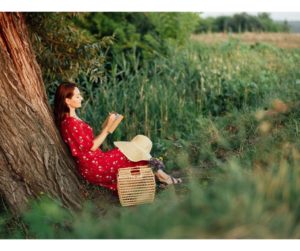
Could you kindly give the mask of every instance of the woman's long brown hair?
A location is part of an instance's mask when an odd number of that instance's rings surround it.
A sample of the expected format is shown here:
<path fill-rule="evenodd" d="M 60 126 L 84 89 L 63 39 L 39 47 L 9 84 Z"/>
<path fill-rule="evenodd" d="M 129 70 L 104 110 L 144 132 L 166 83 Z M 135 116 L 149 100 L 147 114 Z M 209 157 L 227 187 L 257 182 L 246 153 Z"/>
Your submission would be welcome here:
<path fill-rule="evenodd" d="M 69 108 L 65 102 L 65 99 L 68 98 L 72 98 L 74 91 L 75 87 L 77 87 L 78 86 L 74 83 L 70 82 L 62 82 L 58 87 L 55 94 L 54 105 L 54 113 L 56 126 L 60 129 L 60 126 L 63 119 L 66 114 L 70 112 Z"/>

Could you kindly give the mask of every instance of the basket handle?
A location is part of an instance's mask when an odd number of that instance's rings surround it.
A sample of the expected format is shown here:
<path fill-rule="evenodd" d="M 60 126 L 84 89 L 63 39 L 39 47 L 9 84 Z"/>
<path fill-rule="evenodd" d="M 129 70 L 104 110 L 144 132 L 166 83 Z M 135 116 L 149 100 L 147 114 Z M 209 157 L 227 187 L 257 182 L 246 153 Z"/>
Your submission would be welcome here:
<path fill-rule="evenodd" d="M 130 174 L 134 176 L 140 175 L 138 176 L 140 176 L 144 173 L 144 169 L 143 168 L 148 166 L 135 166 L 137 167 L 132 167 L 130 171 Z"/>

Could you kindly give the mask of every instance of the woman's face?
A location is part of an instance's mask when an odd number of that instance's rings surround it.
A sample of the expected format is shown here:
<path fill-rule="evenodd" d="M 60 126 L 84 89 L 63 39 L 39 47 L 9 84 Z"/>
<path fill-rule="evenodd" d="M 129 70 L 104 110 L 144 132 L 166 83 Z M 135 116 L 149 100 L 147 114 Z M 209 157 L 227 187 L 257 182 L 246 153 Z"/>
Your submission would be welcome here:
<path fill-rule="evenodd" d="M 83 99 L 83 98 L 80 93 L 79 89 L 76 87 L 75 87 L 72 98 L 71 99 L 67 98 L 66 97 L 65 101 L 69 108 L 73 108 L 75 109 L 81 107 L 81 103 Z"/>

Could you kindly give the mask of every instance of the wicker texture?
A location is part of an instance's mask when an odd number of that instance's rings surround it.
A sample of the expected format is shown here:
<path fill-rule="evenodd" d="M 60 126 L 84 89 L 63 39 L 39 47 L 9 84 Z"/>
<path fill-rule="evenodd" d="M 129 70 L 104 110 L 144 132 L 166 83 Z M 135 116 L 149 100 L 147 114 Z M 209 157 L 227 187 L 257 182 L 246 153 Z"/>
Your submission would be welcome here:
<path fill-rule="evenodd" d="M 155 196 L 155 190 L 156 188 L 154 175 L 152 169 L 147 166 L 141 166 L 137 167 L 120 168 L 118 171 L 117 181 L 118 183 L 118 193 L 120 202 L 122 206 L 129 206 L 148 203 L 153 203 Z"/>

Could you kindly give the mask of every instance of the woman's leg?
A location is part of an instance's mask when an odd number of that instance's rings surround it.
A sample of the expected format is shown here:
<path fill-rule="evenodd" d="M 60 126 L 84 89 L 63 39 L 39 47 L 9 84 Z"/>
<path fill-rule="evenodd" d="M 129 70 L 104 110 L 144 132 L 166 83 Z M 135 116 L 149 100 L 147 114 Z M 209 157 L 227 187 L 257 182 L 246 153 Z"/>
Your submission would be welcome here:
<path fill-rule="evenodd" d="M 182 182 L 181 178 L 176 178 L 170 175 L 169 175 L 162 170 L 160 169 L 155 172 L 155 174 L 156 176 L 160 182 L 165 184 L 168 185 L 174 184 L 178 184 L 182 183 Z"/>
<path fill-rule="evenodd" d="M 138 166 L 143 166 L 147 165 L 151 167 L 154 172 L 155 176 L 157 177 L 158 181 L 166 185 L 177 184 L 181 183 L 183 181 L 179 178 L 175 178 L 169 175 L 162 170 L 165 168 L 164 163 L 159 160 L 155 158 L 152 158 L 148 161 L 143 161 L 133 162 L 128 159 L 127 158 L 118 148 L 115 148 L 111 150 L 106 152 L 105 153 L 105 160 L 106 158 L 105 168 L 108 172 L 107 177 L 110 179 L 105 182 L 110 183 L 109 180 L 113 181 L 109 184 L 112 185 L 111 189 L 116 189 L 117 184 L 116 183 L 116 179 L 117 173 L 119 168 L 133 167 Z"/>
<path fill-rule="evenodd" d="M 182 183 L 182 180 L 179 178 L 175 178 L 170 175 L 169 175 L 162 170 L 165 168 L 165 167 L 162 161 L 159 160 L 155 158 L 151 158 L 149 161 L 149 166 L 152 167 L 153 170 L 158 180 L 166 185 L 177 184 Z"/>

